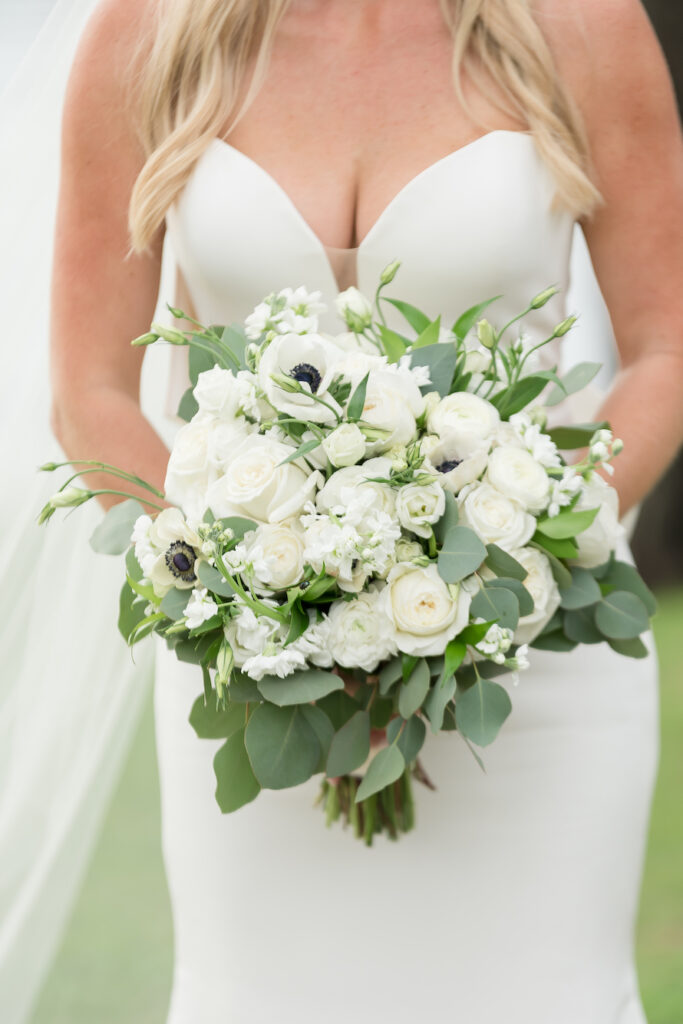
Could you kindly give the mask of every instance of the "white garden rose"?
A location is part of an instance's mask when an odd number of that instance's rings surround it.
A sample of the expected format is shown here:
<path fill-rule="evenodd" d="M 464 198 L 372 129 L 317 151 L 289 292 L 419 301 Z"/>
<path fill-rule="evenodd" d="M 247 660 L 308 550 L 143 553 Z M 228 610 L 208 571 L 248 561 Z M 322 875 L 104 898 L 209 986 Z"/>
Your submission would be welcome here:
<path fill-rule="evenodd" d="M 536 520 L 523 506 L 516 501 L 502 494 L 486 481 L 468 486 L 461 494 L 460 509 L 460 520 L 463 525 L 470 526 L 485 544 L 494 543 L 506 550 L 523 546 L 532 538 L 536 528 Z"/>
<path fill-rule="evenodd" d="M 436 565 L 432 564 L 424 568 L 401 562 L 390 571 L 382 596 L 385 609 L 394 626 L 396 643 L 400 652 L 421 657 L 442 654 L 447 644 L 467 625 L 471 596 L 460 586 L 449 587 L 439 575 Z"/>
<path fill-rule="evenodd" d="M 488 462 L 488 447 L 484 444 L 464 458 L 457 458 L 454 442 L 442 441 L 435 435 L 426 435 L 421 444 L 421 450 L 426 459 L 425 470 L 441 473 L 439 482 L 443 488 L 457 495 L 463 488 L 479 479 L 485 470 Z"/>
<path fill-rule="evenodd" d="M 550 480 L 544 467 L 525 449 L 513 446 L 501 446 L 494 449 L 489 455 L 486 479 L 501 493 L 517 501 L 530 512 L 539 512 L 548 506 L 550 490 Z"/>
<path fill-rule="evenodd" d="M 301 580 L 304 569 L 304 546 L 301 532 L 291 522 L 260 525 L 257 530 L 246 533 L 244 541 L 244 559 L 250 568 L 250 580 L 257 590 L 269 590 L 278 591 L 294 585 Z"/>
<path fill-rule="evenodd" d="M 318 493 L 316 503 L 320 512 L 344 511 L 358 490 L 368 491 L 374 495 L 373 506 L 393 516 L 395 509 L 395 490 L 388 484 L 376 482 L 371 478 L 389 478 L 392 466 L 389 459 L 384 456 L 367 460 L 361 464 L 340 469 L 333 473 Z"/>
<path fill-rule="evenodd" d="M 359 668 L 367 672 L 373 672 L 382 661 L 397 653 L 393 623 L 387 614 L 381 596 L 384 587 L 378 584 L 372 584 L 352 601 L 337 601 L 332 604 L 329 614 L 330 630 L 328 642 L 331 655 L 336 663 L 347 668 Z"/>
<path fill-rule="evenodd" d="M 199 374 L 193 393 L 201 412 L 225 419 L 232 419 L 242 411 L 252 413 L 255 407 L 256 397 L 256 382 L 253 374 L 242 370 L 235 376 L 232 371 L 216 366 Z"/>
<path fill-rule="evenodd" d="M 209 442 L 215 423 L 213 419 L 200 415 L 179 429 L 175 437 L 168 463 L 164 486 L 165 494 L 169 501 L 182 507 L 186 513 L 194 518 L 200 517 L 206 509 L 206 494 L 210 479 Z"/>
<path fill-rule="evenodd" d="M 619 505 L 618 492 L 595 472 L 589 481 L 583 483 L 581 496 L 575 507 L 576 511 L 599 507 L 599 511 L 591 526 L 576 537 L 579 554 L 575 564 L 585 568 L 593 568 L 606 562 L 617 543 L 624 534 L 624 529 L 619 520 Z"/>
<path fill-rule="evenodd" d="M 255 431 L 256 427 L 242 418 L 235 420 L 213 420 L 207 440 L 207 453 L 210 471 L 209 476 L 210 482 L 224 473 L 234 456 L 235 450 L 249 434 Z"/>
<path fill-rule="evenodd" d="M 304 334 L 287 333 L 275 338 L 268 346 L 261 357 L 258 368 L 258 381 L 269 403 L 278 411 L 303 420 L 324 423 L 334 422 L 341 409 L 328 390 L 337 373 L 336 364 L 339 358 L 339 350 L 334 344 L 317 334 Z M 285 379 L 301 386 L 302 391 L 293 391 L 284 383 Z M 279 384 L 274 378 L 280 378 Z"/>
<path fill-rule="evenodd" d="M 323 439 L 322 447 L 329 460 L 334 467 L 339 468 L 351 466 L 357 463 L 364 457 L 366 446 L 365 438 L 357 424 L 353 423 L 343 423 Z"/>
<path fill-rule="evenodd" d="M 314 495 L 323 478 L 321 472 L 308 473 L 293 463 L 281 464 L 296 449 L 264 436 L 253 434 L 247 436 L 237 448 L 224 474 L 209 487 L 207 501 L 216 517 L 241 515 L 261 523 L 274 523 L 297 515 Z"/>
<path fill-rule="evenodd" d="M 533 641 L 546 625 L 560 604 L 560 595 L 558 587 L 553 576 L 549 560 L 543 553 L 534 548 L 527 548 L 511 551 L 512 556 L 528 571 L 523 583 L 534 601 L 534 610 L 528 615 L 521 618 L 514 633 L 514 644 L 527 644 Z"/>
<path fill-rule="evenodd" d="M 427 421 L 429 431 L 438 435 L 442 441 L 450 444 L 457 458 L 463 459 L 485 446 L 489 449 L 500 420 L 498 410 L 486 400 L 468 392 L 457 392 L 443 398 L 428 414 Z"/>
<path fill-rule="evenodd" d="M 431 483 L 412 483 L 399 488 L 396 497 L 396 513 L 400 522 L 403 527 L 419 536 L 427 538 L 432 534 L 432 524 L 436 523 L 442 516 L 445 510 L 445 493 L 439 482 L 435 481 Z"/>
<path fill-rule="evenodd" d="M 399 373 L 386 369 L 370 371 L 362 416 L 362 420 L 370 425 L 387 431 L 387 436 L 369 446 L 369 452 L 378 453 L 386 451 L 396 445 L 404 445 L 414 439 L 416 432 L 416 419 L 424 410 L 424 399 L 414 378 L 410 373 Z"/>

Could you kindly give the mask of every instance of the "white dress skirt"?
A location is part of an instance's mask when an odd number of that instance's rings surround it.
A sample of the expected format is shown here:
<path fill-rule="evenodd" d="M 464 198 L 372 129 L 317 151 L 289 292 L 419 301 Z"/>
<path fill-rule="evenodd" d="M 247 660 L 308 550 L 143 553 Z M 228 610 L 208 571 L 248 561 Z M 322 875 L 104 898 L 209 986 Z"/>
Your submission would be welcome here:
<path fill-rule="evenodd" d="M 379 837 L 369 849 L 338 826 L 326 830 L 321 809 L 313 807 L 320 776 L 290 791 L 265 791 L 233 815 L 222 815 L 216 803 L 212 759 L 222 741 L 199 740 L 188 723 L 189 712 L 203 685 L 197 667 L 181 663 L 157 640 L 155 715 L 162 800 L 163 850 L 174 920 L 175 968 L 168 1024 L 459 1024 L 644 1024 L 633 959 L 634 929 L 658 748 L 657 670 L 654 655 L 639 662 L 622 657 L 603 644 L 580 647 L 569 655 L 536 651 L 518 686 L 509 688 L 514 708 L 497 741 L 483 752 L 485 773 L 456 733 L 429 734 L 420 757 L 437 791 L 415 784 L 416 829 L 395 843 Z M 527 134 L 497 130 L 427 167 L 391 201 L 353 255 L 356 282 L 370 296 L 383 266 L 395 258 L 402 261 L 393 292 L 448 324 L 469 305 L 503 292 L 495 317 L 502 323 L 551 283 L 563 291 L 524 325 L 530 336 L 546 336 L 563 317 L 573 223 L 568 215 L 551 210 L 552 180 Z M 217 138 L 205 152 L 167 218 L 174 249 L 199 319 L 208 324 L 241 320 L 265 294 L 288 285 L 319 289 L 331 307 L 342 282 L 335 279 L 334 252 L 324 247 L 275 180 L 252 160 Z M 331 312 L 322 328 L 340 330 Z M 553 363 L 562 353 L 543 351 Z"/>

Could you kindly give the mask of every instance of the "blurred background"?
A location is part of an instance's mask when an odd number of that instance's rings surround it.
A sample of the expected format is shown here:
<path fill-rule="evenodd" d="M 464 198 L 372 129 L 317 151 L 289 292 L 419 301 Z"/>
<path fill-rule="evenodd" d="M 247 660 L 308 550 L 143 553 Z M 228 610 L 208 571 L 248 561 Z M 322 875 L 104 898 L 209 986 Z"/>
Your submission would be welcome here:
<path fill-rule="evenodd" d="M 160 848 L 159 798 L 150 694 L 108 814 L 82 890 L 30 1024 L 164 1024 L 172 973 L 172 924 Z M 661 667 L 662 761 L 654 804 L 639 923 L 637 953 L 640 982 L 649 1024 L 683 1024 L 683 819 L 680 794 L 683 775 L 683 663 L 678 642 L 683 620 L 683 534 L 679 509 L 683 506 L 683 454 L 643 505 L 632 546 L 641 572 L 657 593 L 660 605 L 655 631 Z M 0 91 L 12 75 L 56 0 L 0 0 Z M 681 109 L 683 98 L 683 3 L 679 0 L 644 0 L 670 64 Z"/>

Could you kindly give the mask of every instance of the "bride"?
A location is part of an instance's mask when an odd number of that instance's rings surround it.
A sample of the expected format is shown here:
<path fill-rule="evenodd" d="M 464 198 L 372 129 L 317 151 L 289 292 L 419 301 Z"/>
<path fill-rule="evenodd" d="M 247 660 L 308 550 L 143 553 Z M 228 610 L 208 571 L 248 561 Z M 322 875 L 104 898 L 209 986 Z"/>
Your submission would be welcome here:
<path fill-rule="evenodd" d="M 645 496 L 675 454 L 682 430 L 683 372 L 680 321 L 682 152 L 671 84 L 650 26 L 637 0 L 563 3 L 557 0 L 153 0 L 104 0 L 87 27 L 71 71 L 63 118 L 62 175 L 55 243 L 52 319 L 53 427 L 67 455 L 120 465 L 163 487 L 168 450 L 139 407 L 140 356 L 129 344 L 153 319 L 166 232 L 177 255 L 183 308 L 205 322 L 241 321 L 263 295 L 291 284 L 320 290 L 329 306 L 348 283 L 369 291 L 390 259 L 401 259 L 401 292 L 426 311 L 453 317 L 473 302 L 501 292 L 500 319 L 553 282 L 563 289 L 528 329 L 529 335 L 563 319 L 572 226 L 582 223 L 618 341 L 622 367 L 601 411 L 626 444 L 614 475 L 623 514 Z M 423 761 L 440 788 L 418 793 L 418 829 L 398 844 L 379 843 L 370 852 L 338 831 L 326 831 L 311 806 L 317 782 L 262 797 L 235 815 L 222 817 L 212 797 L 214 741 L 198 741 L 186 719 L 201 686 L 195 671 L 158 646 L 155 708 L 163 814 L 163 846 L 175 926 L 175 969 L 169 1024 L 374 1021 L 491 1024 L 643 1024 L 633 960 L 633 929 L 657 750 L 657 695 L 653 658 L 629 662 L 601 644 L 561 656 L 538 651 L 516 694 L 514 713 L 481 772 L 457 738 L 430 735 Z M 183 392 L 186 367 L 179 361 L 170 391 Z"/>

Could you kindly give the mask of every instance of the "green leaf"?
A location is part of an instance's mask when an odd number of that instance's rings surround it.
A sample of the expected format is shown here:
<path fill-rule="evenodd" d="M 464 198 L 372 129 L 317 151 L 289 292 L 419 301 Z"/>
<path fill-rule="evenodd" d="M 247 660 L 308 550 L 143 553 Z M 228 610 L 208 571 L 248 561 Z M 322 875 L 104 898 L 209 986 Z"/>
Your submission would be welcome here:
<path fill-rule="evenodd" d="M 241 729 L 229 736 L 224 745 L 219 749 L 214 758 L 214 770 L 217 782 L 216 799 L 222 813 L 231 813 L 255 799 L 261 788 L 253 772 L 245 747 L 245 731 Z"/>
<path fill-rule="evenodd" d="M 508 692 L 499 684 L 483 679 L 457 697 L 455 708 L 456 723 L 459 731 L 472 742 L 479 746 L 486 746 L 493 742 L 510 713 L 512 706 Z"/>
<path fill-rule="evenodd" d="M 327 759 L 326 772 L 327 776 L 332 778 L 349 774 L 362 765 L 368 757 L 370 752 L 370 714 L 364 710 L 358 710 L 333 737 Z"/>
<path fill-rule="evenodd" d="M 384 350 L 390 363 L 397 363 L 401 357 L 406 351 L 410 344 L 410 340 L 396 332 L 385 326 L 380 324 L 378 327 Z"/>
<path fill-rule="evenodd" d="M 438 556 L 438 571 L 443 580 L 448 583 L 454 583 L 458 582 L 478 569 L 487 554 L 485 546 L 474 531 L 467 527 L 461 526 L 454 526 L 448 530 L 441 550 Z"/>
<path fill-rule="evenodd" d="M 371 728 L 376 729 L 384 729 L 394 713 L 394 702 L 392 698 L 387 698 L 377 697 L 369 707 L 371 723 Z"/>
<path fill-rule="evenodd" d="M 401 300 L 384 297 L 384 300 L 394 306 L 404 317 L 410 326 L 419 334 L 428 326 L 430 322 L 429 318 L 422 311 L 406 302 Z"/>
<path fill-rule="evenodd" d="M 182 589 L 172 588 L 163 598 L 160 605 L 160 610 L 169 618 L 175 621 L 183 619 L 185 615 L 185 610 L 192 593 L 191 589 Z"/>
<path fill-rule="evenodd" d="M 361 419 L 365 403 L 367 387 L 369 376 L 369 372 L 361 381 L 356 388 L 353 393 L 347 407 L 347 419 L 351 422 L 355 422 Z"/>
<path fill-rule="evenodd" d="M 501 588 L 512 592 L 517 599 L 519 606 L 519 616 L 523 617 L 532 613 L 534 609 L 534 603 L 531 595 L 522 582 L 517 579 L 510 577 L 499 577 L 495 579 L 486 581 L 484 585 L 486 589 L 497 588 Z"/>
<path fill-rule="evenodd" d="M 97 526 L 90 538 L 90 545 L 97 553 L 116 555 L 124 553 L 130 546 L 134 524 L 138 517 L 145 513 L 141 503 L 134 499 L 128 499 L 109 508 L 101 522 Z"/>
<path fill-rule="evenodd" d="M 495 623 L 491 620 L 483 623 L 471 624 L 459 633 L 457 639 L 461 642 L 467 645 L 476 645 L 480 640 L 484 638 L 490 627 Z"/>
<path fill-rule="evenodd" d="M 210 660 L 209 653 L 211 648 L 216 644 L 216 654 L 218 650 L 223 637 L 219 637 L 217 640 L 210 635 L 203 635 L 196 638 L 188 638 L 180 640 L 174 647 L 176 657 L 181 661 L 192 664 L 201 664 Z"/>
<path fill-rule="evenodd" d="M 572 538 L 584 531 L 591 525 L 599 512 L 599 508 L 586 509 L 560 512 L 557 516 L 537 520 L 537 531 L 544 536 L 557 540 Z"/>
<path fill-rule="evenodd" d="M 520 611 L 519 601 L 514 593 L 507 588 L 485 587 L 478 592 L 473 599 L 470 608 L 470 614 L 475 618 L 481 618 L 497 622 L 499 626 L 514 630 L 518 624 Z"/>
<path fill-rule="evenodd" d="M 423 659 L 419 659 L 408 679 L 401 684 L 398 693 L 398 710 L 403 719 L 408 719 L 421 707 L 429 689 L 430 679 L 430 673 L 428 663 Z"/>
<path fill-rule="evenodd" d="M 320 699 L 337 690 L 343 689 L 344 683 L 342 678 L 337 674 L 317 669 L 297 671 L 283 678 L 272 676 L 264 676 L 257 684 L 258 690 L 266 700 L 280 707 L 309 703 Z"/>
<path fill-rule="evenodd" d="M 585 569 L 578 567 L 571 567 L 571 583 L 569 587 L 561 590 L 561 607 L 565 609 L 577 609 L 594 604 L 602 598 L 600 588 L 594 577 Z"/>
<path fill-rule="evenodd" d="M 136 557 L 134 547 L 130 547 L 126 554 L 125 563 L 127 576 L 134 582 L 138 582 L 142 580 L 143 576 L 143 571 Z"/>
<path fill-rule="evenodd" d="M 595 609 L 595 624 L 602 634 L 612 640 L 624 640 L 636 638 L 649 627 L 649 619 L 647 610 L 641 599 L 631 592 L 617 590 L 606 595 Z"/>
<path fill-rule="evenodd" d="M 177 415 L 188 423 L 198 411 L 199 407 L 193 393 L 193 386 L 185 391 L 180 400 L 177 411 Z"/>
<path fill-rule="evenodd" d="M 204 561 L 200 561 L 197 566 L 197 575 L 201 583 L 211 592 L 220 596 L 227 597 L 234 597 L 234 591 L 228 584 L 218 570 Z"/>
<path fill-rule="evenodd" d="M 215 355 L 200 348 L 195 344 L 189 342 L 189 375 L 192 387 L 196 386 L 200 373 L 211 370 L 216 364 L 217 360 Z M 216 347 L 215 339 L 212 343 L 208 338 L 206 342 Z M 201 334 L 197 336 L 204 338 Z"/>
<path fill-rule="evenodd" d="M 430 322 L 420 333 L 416 340 L 414 341 L 411 350 L 411 354 L 414 350 L 438 343 L 441 323 L 441 318 L 439 315 L 435 320 Z"/>
<path fill-rule="evenodd" d="M 401 656 L 402 677 L 403 683 L 407 682 L 419 660 L 417 656 L 405 654 L 404 652 Z"/>
<path fill-rule="evenodd" d="M 577 643 L 593 644 L 603 642 L 604 638 L 595 625 L 592 608 L 566 611 L 564 615 L 564 632 L 569 639 Z"/>
<path fill-rule="evenodd" d="M 243 673 L 238 671 L 233 671 L 230 683 L 228 689 L 229 700 L 233 702 L 246 703 L 260 703 L 263 699 L 258 689 L 255 681 Z"/>
<path fill-rule="evenodd" d="M 561 629 L 546 633 L 544 633 L 538 636 L 531 642 L 530 646 L 535 649 L 557 652 L 568 653 L 576 648 L 577 642 L 569 639 Z"/>
<path fill-rule="evenodd" d="M 562 379 L 563 388 L 556 387 L 552 389 L 544 401 L 545 406 L 554 406 L 560 402 L 569 395 L 573 394 L 587 386 L 594 378 L 602 367 L 602 363 L 582 362 L 572 367 Z"/>
<path fill-rule="evenodd" d="M 395 718 L 388 724 L 386 732 L 389 743 L 393 744 L 396 739 L 396 745 L 402 754 L 406 764 L 412 763 L 418 755 L 424 743 L 426 735 L 426 726 L 421 717 L 414 715 L 406 721 L 399 717 Z"/>
<path fill-rule="evenodd" d="M 310 452 L 320 447 L 321 443 L 319 439 L 315 438 L 304 442 L 293 452 L 279 463 L 278 466 L 282 466 L 292 462 L 304 456 Z"/>
<path fill-rule="evenodd" d="M 551 428 L 547 431 L 550 437 L 560 450 L 569 450 L 586 446 L 596 431 L 608 427 L 607 421 L 591 423 L 577 424 L 569 426 L 559 426 Z"/>
<path fill-rule="evenodd" d="M 481 317 L 484 311 L 494 302 L 503 297 L 499 295 L 473 306 L 467 310 L 457 319 L 452 328 L 453 333 L 455 334 L 459 341 L 463 341 L 466 336 L 476 323 Z"/>
<path fill-rule="evenodd" d="M 233 533 L 233 542 L 243 539 L 247 533 L 254 531 L 258 528 L 258 524 L 252 520 L 241 516 L 230 516 L 216 520 L 223 530 L 231 529 Z"/>
<path fill-rule="evenodd" d="M 267 703 L 257 706 L 250 715 L 245 734 L 246 748 L 254 774 L 263 788 L 276 789 L 289 788 L 303 783 L 315 772 L 320 759 L 321 747 L 317 735 L 299 707 L 280 707 Z"/>
<path fill-rule="evenodd" d="M 453 343 L 438 343 L 410 351 L 411 366 L 425 366 L 429 368 L 431 383 L 423 387 L 423 391 L 436 391 L 443 397 L 449 395 L 457 360 L 457 351 Z"/>
<path fill-rule="evenodd" d="M 327 758 L 330 746 L 335 733 L 334 728 L 329 718 L 318 706 L 312 705 L 302 705 L 301 711 L 305 718 L 316 734 L 320 745 L 321 751 L 320 759 L 316 768 L 316 772 L 324 772 Z"/>
<path fill-rule="evenodd" d="M 578 549 L 574 541 L 570 539 L 560 539 L 556 540 L 542 534 L 537 531 L 534 535 L 531 543 L 543 548 L 545 553 L 549 553 L 558 559 L 567 558 L 576 558 L 578 555 Z"/>
<path fill-rule="evenodd" d="M 424 705 L 424 709 L 430 721 L 431 729 L 433 733 L 437 733 L 442 728 L 446 706 L 449 704 L 455 694 L 456 688 L 456 678 L 452 674 L 442 685 L 438 683 L 432 687 Z"/>
<path fill-rule="evenodd" d="M 499 411 L 502 417 L 507 418 L 522 410 L 536 398 L 548 384 L 546 377 L 540 374 L 536 374 L 525 377 L 488 399 Z"/>
<path fill-rule="evenodd" d="M 332 723 L 334 730 L 337 731 L 349 720 L 358 709 L 358 703 L 343 690 L 339 690 L 316 702 L 316 706 L 323 710 Z"/>
<path fill-rule="evenodd" d="M 402 678 L 403 665 L 401 657 L 397 657 L 383 666 L 379 673 L 379 691 L 382 696 L 386 695 L 392 686 Z"/>
<path fill-rule="evenodd" d="M 640 638 L 632 638 L 630 639 L 612 639 L 608 640 L 609 646 L 618 653 L 628 657 L 640 659 L 648 657 L 650 653 L 646 646 Z"/>
<path fill-rule="evenodd" d="M 515 559 L 500 547 L 494 544 L 488 544 L 486 547 L 487 554 L 486 563 L 487 567 L 499 577 L 505 577 L 523 581 L 528 575 L 527 570 Z"/>
<path fill-rule="evenodd" d="M 442 516 L 433 527 L 435 537 L 438 544 L 442 545 L 449 530 L 458 524 L 459 514 L 459 510 L 457 502 L 453 494 L 449 491 L 445 491 L 445 509 Z"/>
<path fill-rule="evenodd" d="M 657 608 L 657 603 L 655 597 L 634 566 L 628 563 L 619 561 L 612 561 L 602 579 L 602 581 L 617 590 L 629 591 L 636 594 L 644 604 L 650 616 L 655 615 Z"/>
<path fill-rule="evenodd" d="M 126 581 L 121 589 L 119 603 L 118 630 L 128 643 L 129 638 L 137 629 L 146 616 L 147 601 L 138 597 Z"/>
<path fill-rule="evenodd" d="M 355 802 L 357 803 L 363 800 L 396 781 L 400 778 L 405 769 L 405 761 L 401 752 L 397 746 L 388 746 L 378 751 L 371 763 L 356 793 Z"/>
<path fill-rule="evenodd" d="M 447 644 L 444 654 L 443 665 L 437 685 L 439 687 L 443 687 L 446 683 L 455 673 L 462 663 L 466 655 L 467 651 L 465 642 L 460 638 L 452 640 Z"/>
<path fill-rule="evenodd" d="M 223 330 L 221 338 L 222 343 L 230 352 L 238 368 L 247 369 L 245 356 L 248 340 L 241 325 L 237 323 L 228 326 Z"/>
<path fill-rule="evenodd" d="M 308 612 L 302 608 L 298 602 L 291 604 L 291 619 L 290 626 L 285 643 L 285 647 L 294 642 L 305 632 L 309 625 L 309 619 Z"/>
<path fill-rule="evenodd" d="M 215 707 L 215 698 L 210 705 L 201 694 L 194 702 L 189 717 L 190 724 L 199 738 L 208 739 L 227 738 L 237 731 L 243 729 L 245 724 L 245 705 L 228 703 L 224 709 Z"/>

